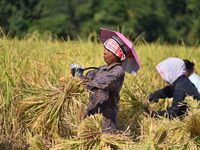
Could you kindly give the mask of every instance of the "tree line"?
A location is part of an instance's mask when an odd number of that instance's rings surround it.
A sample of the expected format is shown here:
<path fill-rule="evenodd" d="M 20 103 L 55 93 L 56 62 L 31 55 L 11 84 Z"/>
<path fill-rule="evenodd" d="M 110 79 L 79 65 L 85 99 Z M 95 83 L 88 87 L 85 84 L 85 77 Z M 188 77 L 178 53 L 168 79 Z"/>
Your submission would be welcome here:
<path fill-rule="evenodd" d="M 129 36 L 129 38 L 134 39 L 139 36 L 142 36 L 146 41 L 151 42 L 156 41 L 170 43 L 184 42 L 185 44 L 192 45 L 199 43 L 200 31 L 200 0 L 125 0 L 127 1 L 119 0 L 17 0 L 0 0 L 0 25 L 4 32 L 13 37 L 14 36 L 22 37 L 29 33 L 37 31 L 37 32 L 42 34 L 47 33 L 52 33 L 53 36 L 60 38 L 65 38 L 69 37 L 73 39 L 79 36 L 82 37 L 87 37 L 92 32 L 97 32 L 100 27 L 104 27 L 120 31 Z"/>

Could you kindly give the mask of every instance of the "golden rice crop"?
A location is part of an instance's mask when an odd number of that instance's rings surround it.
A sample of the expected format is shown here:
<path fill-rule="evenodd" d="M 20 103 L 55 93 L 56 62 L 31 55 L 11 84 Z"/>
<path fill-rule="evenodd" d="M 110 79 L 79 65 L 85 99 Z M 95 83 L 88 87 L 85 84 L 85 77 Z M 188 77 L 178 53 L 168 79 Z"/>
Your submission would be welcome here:
<path fill-rule="evenodd" d="M 60 76 L 69 76 L 69 64 L 76 63 L 86 67 L 103 65 L 102 53 L 103 47 L 97 42 L 93 42 L 89 40 L 67 41 L 54 40 L 49 37 L 42 37 L 36 34 L 32 35 L 27 35 L 24 39 L 20 40 L 16 38 L 11 39 L 3 35 L 0 38 L 0 122 L 0 149 L 25 149 L 28 143 L 30 149 L 47 149 L 53 147 L 52 149 L 102 149 L 106 150 L 115 149 L 132 149 L 136 150 L 145 149 L 199 149 L 199 105 L 196 101 L 188 102 L 190 110 L 184 119 L 178 119 L 170 120 L 163 118 L 150 118 L 143 114 L 145 107 L 143 103 L 147 98 L 150 93 L 159 88 L 162 88 L 165 84 L 155 69 L 156 64 L 168 57 L 177 57 L 189 59 L 196 63 L 195 68 L 197 73 L 200 73 L 200 56 L 200 47 L 187 47 L 183 45 L 161 45 L 158 43 L 142 43 L 138 42 L 135 48 L 142 62 L 142 66 L 136 76 L 126 74 L 124 85 L 121 92 L 121 98 L 119 106 L 119 122 L 121 130 L 130 129 L 131 138 L 122 132 L 115 134 L 108 134 L 102 133 L 101 124 L 101 117 L 97 115 L 83 119 L 85 108 L 88 98 L 88 94 L 85 90 L 83 84 L 77 79 L 66 78 L 66 82 L 61 83 L 59 80 Z M 170 104 L 170 100 L 166 99 L 156 104 L 149 105 L 156 110 L 167 108 Z M 30 132 L 31 136 L 28 136 Z"/>
<path fill-rule="evenodd" d="M 120 131 L 112 134 L 110 133 L 104 133 L 102 129 L 102 125 L 103 117 L 101 114 L 95 114 L 97 115 L 92 115 L 88 117 L 81 121 L 80 125 L 78 126 L 78 130 L 77 135 L 75 138 L 68 140 L 63 140 L 63 142 L 62 143 L 55 146 L 52 150 L 71 149 L 91 150 L 102 149 L 106 150 L 113 149 L 118 149 L 125 150 L 132 149 L 133 145 L 133 143 L 131 139 L 128 135 L 127 133 L 123 132 Z"/>
<path fill-rule="evenodd" d="M 80 80 L 74 79 L 69 79 L 65 81 L 58 87 L 51 85 L 48 81 L 48 84 L 44 85 L 37 86 L 31 85 L 25 89 L 24 88 L 25 93 L 28 92 L 29 96 L 19 102 L 18 109 L 20 116 L 24 123 L 30 131 L 34 134 L 38 134 L 43 136 L 46 135 L 53 136 L 51 135 L 57 134 L 64 137 L 67 137 L 71 135 L 76 132 L 76 128 L 79 123 L 83 117 L 85 109 L 85 105 L 87 101 L 87 95 L 84 89 L 83 84 Z"/>
<path fill-rule="evenodd" d="M 28 138 L 28 144 L 30 144 L 26 147 L 28 147 L 28 150 L 45 150 L 46 148 L 46 147 L 43 141 L 41 136 L 38 135 L 32 136 L 31 137 L 31 133 Z"/>

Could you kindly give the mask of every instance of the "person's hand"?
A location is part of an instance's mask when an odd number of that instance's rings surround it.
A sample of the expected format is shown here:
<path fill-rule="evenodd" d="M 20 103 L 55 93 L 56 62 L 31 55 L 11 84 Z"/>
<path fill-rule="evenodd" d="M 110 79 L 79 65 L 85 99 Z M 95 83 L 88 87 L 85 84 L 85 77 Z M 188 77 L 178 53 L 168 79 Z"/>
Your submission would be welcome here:
<path fill-rule="evenodd" d="M 149 114 L 151 117 L 157 118 L 158 116 L 158 115 L 157 111 L 150 109 Z"/>
<path fill-rule="evenodd" d="M 150 103 L 149 105 L 150 101 L 149 103 L 148 99 L 145 99 L 143 102 L 143 108 L 145 112 L 149 114 L 150 111 L 149 108 Z"/>
<path fill-rule="evenodd" d="M 147 99 L 146 98 L 143 102 L 143 103 L 145 106 L 149 106 L 150 105 L 150 101 Z"/>
<path fill-rule="evenodd" d="M 83 71 L 84 71 L 82 67 L 83 66 L 81 66 L 77 64 L 71 64 L 70 67 L 71 72 L 72 76 L 79 76 L 79 77 L 83 75 Z"/>
<path fill-rule="evenodd" d="M 157 117 L 157 113 L 154 109 L 153 111 L 150 107 L 145 107 L 144 110 L 150 117 Z"/>
<path fill-rule="evenodd" d="M 144 106 L 144 111 L 152 117 L 156 117 L 157 116 L 157 112 L 156 111 L 151 109 L 150 105 L 150 101 L 147 99 L 146 98 L 143 102 Z"/>
<path fill-rule="evenodd" d="M 65 77 L 63 76 L 62 75 L 59 79 L 60 82 L 65 82 Z"/>

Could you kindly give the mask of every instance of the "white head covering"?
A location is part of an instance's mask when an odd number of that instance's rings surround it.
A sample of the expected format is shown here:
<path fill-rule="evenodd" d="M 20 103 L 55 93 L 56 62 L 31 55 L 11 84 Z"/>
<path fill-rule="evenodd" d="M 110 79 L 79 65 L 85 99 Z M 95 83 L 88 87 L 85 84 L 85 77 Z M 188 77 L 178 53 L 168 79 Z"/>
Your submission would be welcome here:
<path fill-rule="evenodd" d="M 156 67 L 157 71 L 158 71 L 162 78 L 170 84 L 174 84 L 172 83 L 182 75 L 185 73 L 185 66 L 184 61 L 178 58 L 173 57 L 169 57 L 171 58 L 166 59 L 158 64 Z"/>

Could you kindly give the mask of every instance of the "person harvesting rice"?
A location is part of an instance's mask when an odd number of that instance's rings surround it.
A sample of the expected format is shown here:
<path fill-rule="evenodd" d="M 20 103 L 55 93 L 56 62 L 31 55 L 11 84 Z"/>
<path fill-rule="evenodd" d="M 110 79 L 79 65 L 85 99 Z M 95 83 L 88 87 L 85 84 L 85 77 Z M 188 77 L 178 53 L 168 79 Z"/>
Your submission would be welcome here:
<path fill-rule="evenodd" d="M 187 106 L 180 103 L 183 103 L 186 96 L 193 96 L 194 99 L 200 100 L 200 95 L 197 90 L 197 89 L 187 77 L 185 74 L 186 69 L 185 66 L 184 61 L 178 58 L 170 57 L 159 63 L 156 67 L 156 68 L 158 72 L 161 76 L 169 85 L 150 94 L 149 98 L 147 99 L 151 102 L 157 102 L 161 98 L 173 98 L 172 104 L 173 105 L 165 110 L 157 111 L 150 111 L 151 115 L 154 116 L 163 116 L 167 115 L 171 118 L 180 116 L 184 114 L 185 114 L 186 110 L 187 110 Z"/>
<path fill-rule="evenodd" d="M 194 70 L 194 68 L 195 64 L 187 59 L 182 60 L 184 61 L 186 67 L 186 71 L 185 74 L 195 86 L 200 94 L 200 77 Z"/>
<path fill-rule="evenodd" d="M 106 65 L 102 66 L 97 69 L 92 70 L 87 73 L 86 76 L 83 76 L 83 71 L 84 69 L 80 66 L 76 64 L 72 64 L 71 67 L 72 73 L 81 78 L 85 83 L 86 87 L 90 92 L 90 96 L 89 103 L 87 109 L 86 116 L 93 115 L 97 113 L 101 113 L 104 117 L 103 122 L 103 128 L 104 132 L 112 131 L 118 128 L 117 118 L 118 108 L 118 103 L 120 98 L 119 94 L 122 87 L 124 81 L 125 71 L 130 72 L 136 72 L 140 67 L 136 53 L 134 51 L 132 44 L 130 46 L 130 41 L 127 40 L 122 34 L 118 32 L 114 32 L 106 29 L 101 29 L 100 39 L 104 46 L 104 50 L 103 57 Z"/>

